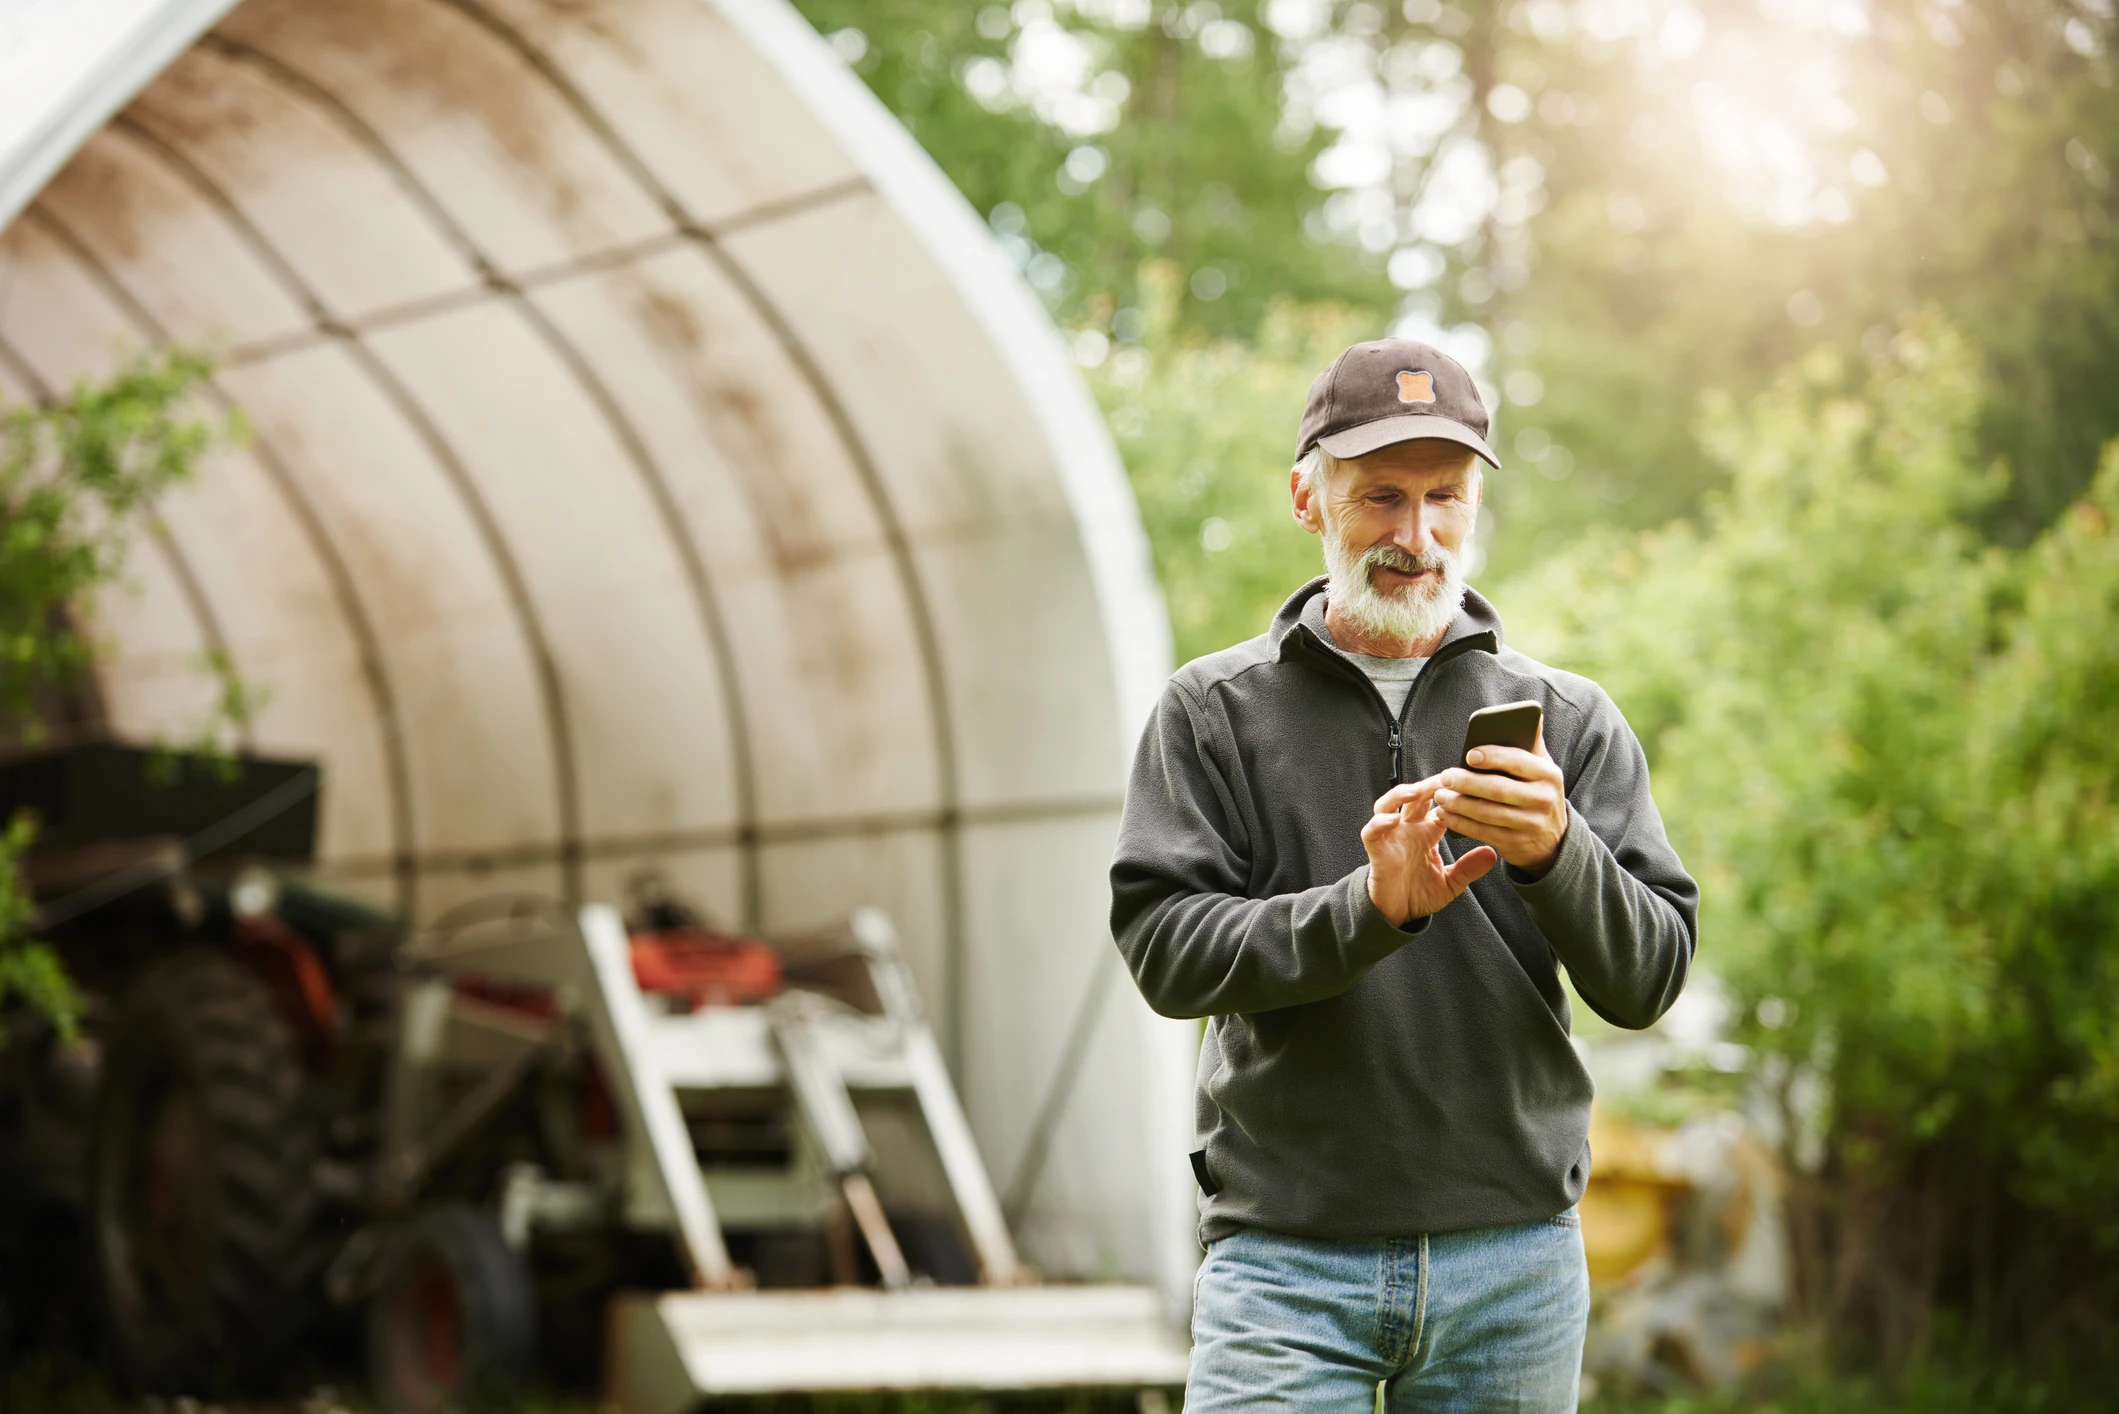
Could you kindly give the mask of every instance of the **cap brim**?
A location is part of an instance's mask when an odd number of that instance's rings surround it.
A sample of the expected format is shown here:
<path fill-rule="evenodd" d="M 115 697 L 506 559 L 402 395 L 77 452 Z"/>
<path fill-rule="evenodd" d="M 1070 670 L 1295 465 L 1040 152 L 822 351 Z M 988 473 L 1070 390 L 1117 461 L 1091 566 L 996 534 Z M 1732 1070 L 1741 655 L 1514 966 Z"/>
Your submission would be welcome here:
<path fill-rule="evenodd" d="M 1467 426 L 1451 418 L 1428 414 L 1416 414 L 1382 418 L 1320 438 L 1318 444 L 1335 458 L 1348 459 L 1359 457 L 1393 444 L 1417 440 L 1444 440 L 1462 444 L 1498 470 L 1501 464 L 1486 442 Z"/>

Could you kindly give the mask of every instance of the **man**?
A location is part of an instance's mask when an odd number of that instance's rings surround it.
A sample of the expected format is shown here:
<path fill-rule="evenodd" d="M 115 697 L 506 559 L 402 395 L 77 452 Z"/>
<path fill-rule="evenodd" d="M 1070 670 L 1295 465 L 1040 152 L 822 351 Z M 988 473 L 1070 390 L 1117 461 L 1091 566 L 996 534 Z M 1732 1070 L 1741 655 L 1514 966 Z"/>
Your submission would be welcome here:
<path fill-rule="evenodd" d="M 1138 749 L 1113 869 L 1113 931 L 1145 998 L 1163 1015 L 1206 1018 L 1197 1105 L 1204 1261 L 1198 1280 L 1187 1413 L 1263 1407 L 1367 1411 L 1381 1382 L 1393 1410 L 1560 1411 L 1574 1408 L 1589 1294 L 1575 1206 L 1588 1176 L 1589 1077 L 1572 1047 L 1563 964 L 1582 1000 L 1619 1026 L 1646 1027 L 1679 995 L 1695 945 L 1697 891 L 1665 837 L 1636 737 L 1598 686 L 1503 647 L 1499 617 L 1462 579 L 1490 451 L 1487 412 L 1467 371 L 1425 343 L 1390 339 L 1350 347 L 1312 385 L 1290 482 L 1295 520 L 1322 540 L 1327 575 L 1296 590 L 1263 636 L 1185 666 L 1172 679 Z M 1543 728 L 1533 750 L 1487 746 L 1458 761 L 1468 716 L 1482 707 L 1526 699 L 1543 706 Z"/>

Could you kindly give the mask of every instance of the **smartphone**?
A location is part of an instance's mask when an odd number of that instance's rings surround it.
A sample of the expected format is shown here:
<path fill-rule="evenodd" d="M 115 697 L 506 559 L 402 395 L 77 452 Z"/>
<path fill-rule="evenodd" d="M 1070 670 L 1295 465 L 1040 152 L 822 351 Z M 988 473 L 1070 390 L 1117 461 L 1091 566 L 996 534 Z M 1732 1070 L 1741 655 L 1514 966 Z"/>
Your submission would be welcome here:
<path fill-rule="evenodd" d="M 1542 719 L 1542 708 L 1536 701 L 1521 701 L 1485 708 L 1473 713 L 1467 722 L 1460 762 L 1464 762 L 1474 748 L 1482 746 L 1507 746 L 1529 751 L 1534 749 Z"/>

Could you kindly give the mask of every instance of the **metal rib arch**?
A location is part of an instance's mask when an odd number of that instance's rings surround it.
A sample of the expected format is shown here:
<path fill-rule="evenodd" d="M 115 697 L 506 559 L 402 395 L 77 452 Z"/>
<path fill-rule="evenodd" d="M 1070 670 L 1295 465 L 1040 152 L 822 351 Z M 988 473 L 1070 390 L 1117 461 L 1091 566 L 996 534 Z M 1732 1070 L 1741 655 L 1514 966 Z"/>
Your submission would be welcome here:
<path fill-rule="evenodd" d="M 939 825 L 944 970 L 943 1043 L 951 1069 L 961 1072 L 965 961 L 960 797 L 956 742 L 940 636 L 932 607 L 906 532 L 872 453 L 845 404 L 790 321 L 715 234 L 694 217 L 557 63 L 508 23 L 474 0 L 433 0 L 463 14 L 507 46 L 552 89 L 677 226 L 692 237 L 774 333 L 828 419 L 854 467 L 883 530 L 919 644 L 935 750 Z"/>
<path fill-rule="evenodd" d="M 520 283 L 502 278 L 475 242 L 372 126 L 327 87 L 285 61 L 232 39 L 210 34 L 202 45 L 255 67 L 335 123 L 385 169 L 411 202 L 558 356 L 618 440 L 654 504 L 663 529 L 683 567 L 716 672 L 728 734 L 742 870 L 740 913 L 744 927 L 758 926 L 759 898 L 755 758 L 727 624 L 705 560 L 675 501 L 670 485 L 638 430 L 580 350 L 524 292 Z"/>
<path fill-rule="evenodd" d="M 319 327 L 333 333 L 361 371 L 409 425 L 445 475 L 472 520 L 506 589 L 539 683 L 549 733 L 559 817 L 563 889 L 570 903 L 581 896 L 578 774 L 563 688 L 549 643 L 522 572 L 491 509 L 460 455 L 402 380 L 361 339 L 334 321 L 305 281 L 240 210 L 225 191 L 185 154 L 130 116 L 120 114 L 111 125 L 133 134 L 222 217 L 279 283 L 295 298 Z"/>

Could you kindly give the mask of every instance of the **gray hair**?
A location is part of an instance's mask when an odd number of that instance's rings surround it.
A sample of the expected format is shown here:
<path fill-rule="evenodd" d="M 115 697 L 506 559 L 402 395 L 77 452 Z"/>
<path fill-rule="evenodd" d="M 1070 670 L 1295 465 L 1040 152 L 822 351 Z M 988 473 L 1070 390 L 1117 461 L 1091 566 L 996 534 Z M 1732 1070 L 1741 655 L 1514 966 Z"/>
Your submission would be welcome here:
<path fill-rule="evenodd" d="M 1301 488 L 1308 493 L 1314 493 L 1317 489 L 1320 475 L 1330 455 L 1320 445 L 1315 445 L 1295 463 L 1292 469 L 1298 476 Z"/>

